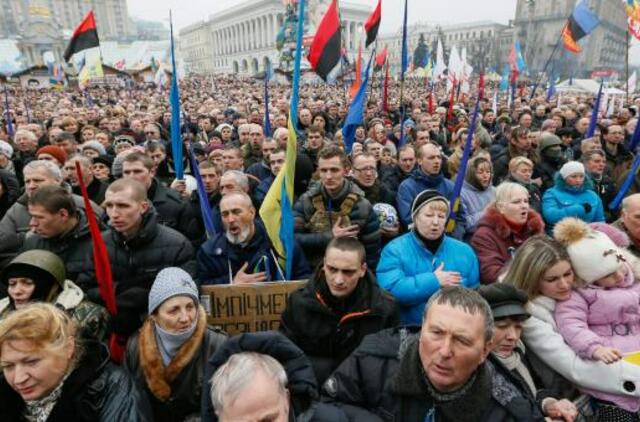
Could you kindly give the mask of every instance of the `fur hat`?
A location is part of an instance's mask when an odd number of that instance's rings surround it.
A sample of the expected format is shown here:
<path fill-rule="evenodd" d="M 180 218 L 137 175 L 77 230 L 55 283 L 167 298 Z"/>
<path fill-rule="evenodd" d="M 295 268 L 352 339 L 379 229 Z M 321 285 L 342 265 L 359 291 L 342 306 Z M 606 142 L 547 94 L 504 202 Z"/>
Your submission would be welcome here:
<path fill-rule="evenodd" d="M 579 162 L 575 161 L 569 161 L 562 166 L 559 171 L 560 175 L 561 175 L 562 179 L 566 179 L 568 177 L 573 174 L 580 173 L 584 175 L 585 173 L 585 169 L 583 164 Z"/>
<path fill-rule="evenodd" d="M 617 271 L 621 263 L 626 261 L 624 254 L 605 233 L 593 229 L 580 219 L 574 218 L 565 218 L 554 227 L 554 237 L 565 246 L 570 257 L 573 268 L 578 277 L 589 284 Z"/>

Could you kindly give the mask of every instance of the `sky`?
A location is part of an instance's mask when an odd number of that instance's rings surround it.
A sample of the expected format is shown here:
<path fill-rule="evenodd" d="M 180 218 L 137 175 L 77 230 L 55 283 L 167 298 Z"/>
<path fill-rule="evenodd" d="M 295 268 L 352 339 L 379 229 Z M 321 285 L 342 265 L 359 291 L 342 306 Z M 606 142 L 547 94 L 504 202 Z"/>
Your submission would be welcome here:
<path fill-rule="evenodd" d="M 455 0 L 455 14 L 451 8 L 452 1 L 432 0 L 408 0 L 408 23 L 424 22 L 444 24 L 469 22 L 483 20 L 490 20 L 506 24 L 515 15 L 516 0 Z M 128 0 L 129 13 L 134 17 L 151 20 L 168 21 L 169 9 L 172 9 L 174 24 L 176 30 L 205 19 L 211 14 L 244 2 L 245 0 Z M 403 9 L 401 0 L 383 0 L 382 4 L 383 14 L 380 33 L 389 33 L 397 31 L 401 24 Z M 378 0 L 349 0 L 348 3 L 357 3 L 370 6 L 372 11 Z"/>

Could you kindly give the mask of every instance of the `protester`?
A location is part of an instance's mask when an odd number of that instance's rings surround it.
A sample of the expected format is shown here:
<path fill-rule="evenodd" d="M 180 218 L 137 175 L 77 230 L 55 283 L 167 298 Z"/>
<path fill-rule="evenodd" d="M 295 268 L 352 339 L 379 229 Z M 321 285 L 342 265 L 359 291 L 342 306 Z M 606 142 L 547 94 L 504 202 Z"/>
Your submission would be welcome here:
<path fill-rule="evenodd" d="M 262 223 L 256 219 L 256 211 L 252 204 L 251 199 L 247 194 L 240 192 L 231 192 L 222 197 L 219 206 L 224 232 L 219 233 L 213 238 L 206 241 L 197 252 L 197 280 L 201 285 L 216 284 L 237 284 L 287 280 L 286 269 L 280 264 L 275 250 Z M 291 279 L 296 280 L 307 279 L 311 272 L 301 247 L 296 244 L 293 256 Z"/>
<path fill-rule="evenodd" d="M 532 179 L 534 165 L 532 161 L 525 157 L 520 156 L 512 159 L 509 163 L 509 174 L 505 181 L 512 182 L 519 184 L 526 188 L 529 193 L 529 203 L 531 208 L 538 213 L 541 214 L 541 203 L 542 195 L 539 186 Z"/>
<path fill-rule="evenodd" d="M 543 194 L 542 213 L 547 226 L 547 231 L 551 232 L 553 226 L 565 217 L 577 217 L 587 222 L 601 222 L 605 221 L 603 204 L 598 194 L 593 191 L 593 185 L 590 179 L 586 176 L 583 164 L 575 161 L 571 161 L 562 166 L 562 167 L 555 177 L 555 185 Z"/>
<path fill-rule="evenodd" d="M 617 191 L 614 181 L 605 173 L 606 165 L 606 158 L 603 150 L 593 150 L 582 155 L 582 162 L 585 167 L 586 173 L 593 183 L 593 188 L 600 198 L 603 203 L 606 219 L 609 223 L 614 220 L 615 210 L 612 212 L 606 205 L 610 204 L 613 200 Z"/>
<path fill-rule="evenodd" d="M 205 309 L 200 305 L 198 290 L 190 275 L 180 268 L 168 267 L 159 272 L 149 292 L 148 316 L 139 333 L 129 339 L 123 366 L 144 389 L 152 408 L 154 421 L 180 421 L 195 417 L 200 414 L 200 407 L 204 368 L 207 361 L 226 340 L 226 335 L 207 326 Z"/>
<path fill-rule="evenodd" d="M 280 330 L 307 354 L 313 366 L 318 381 L 321 385 L 331 373 L 360 343 L 365 335 L 374 333 L 382 329 L 396 326 L 399 322 L 398 310 L 393 297 L 380 289 L 372 272 L 368 270 L 365 260 L 365 249 L 357 239 L 345 237 L 333 239 L 327 247 L 322 267 L 317 270 L 306 286 L 290 294 L 282 316 Z"/>
<path fill-rule="evenodd" d="M 609 365 L 591 360 L 583 359 L 565 343 L 554 318 L 554 314 L 557 304 L 570 298 L 574 284 L 574 272 L 571 265 L 571 259 L 563 245 L 556 241 L 542 236 L 534 236 L 521 246 L 504 276 L 505 281 L 528 293 L 529 299 L 526 308 L 531 317 L 524 321 L 522 338 L 526 347 L 540 359 L 542 368 L 537 370 L 541 377 L 547 379 L 546 385 L 564 385 L 563 389 L 575 387 L 634 398 L 640 397 L 638 389 L 640 382 L 640 367 L 622 360 Z M 566 381 L 572 384 L 567 387 Z"/>
<path fill-rule="evenodd" d="M 640 284 L 636 282 L 640 272 L 640 265 L 631 266 L 632 260 L 605 234 L 589 228 L 583 221 L 573 218 L 567 218 L 558 223 L 554 229 L 554 237 L 565 245 L 575 272 L 576 285 L 569 298 L 557 304 L 554 316 L 560 333 L 571 348 L 583 359 L 599 361 L 609 364 L 622 359 L 624 353 L 635 352 L 640 349 L 640 339 L 630 333 L 637 332 L 640 326 Z M 640 399 L 601 393 L 597 391 L 587 390 L 589 394 L 597 400 L 596 406 L 599 418 L 633 418 L 640 408 Z"/>
<path fill-rule="evenodd" d="M 450 210 L 448 200 L 438 192 L 433 190 L 425 190 L 415 198 L 411 211 L 413 223 L 409 232 L 391 241 L 383 250 L 377 270 L 378 283 L 395 297 L 400 307 L 401 323 L 406 324 L 420 324 L 425 304 L 430 297 L 443 286 L 457 285 L 472 288 L 479 284 L 479 271 L 477 258 L 470 246 L 450 237 L 444 233 Z"/>
<path fill-rule="evenodd" d="M 485 421 L 543 421 L 543 416 L 524 385 L 490 354 L 493 325 L 491 310 L 485 300 L 475 291 L 458 287 L 445 287 L 430 298 L 422 319 L 422 328 L 388 329 L 366 337 L 360 346 L 334 373 L 324 385 L 323 392 L 329 401 L 341 407 L 351 420 L 400 420 L 408 422 L 421 422 L 427 420 L 460 421 L 468 420 Z"/>
<path fill-rule="evenodd" d="M 630 244 L 628 248 L 635 256 L 640 257 L 640 194 L 632 194 L 622 200 L 621 213 L 620 218 L 613 223 L 613 226 L 623 231 L 630 238 Z"/>
<path fill-rule="evenodd" d="M 141 395 L 135 383 L 125 371 L 109 361 L 109 353 L 105 346 L 95 341 L 81 342 L 77 334 L 77 325 L 61 310 L 50 304 L 31 304 L 12 313 L 0 321 L 0 358 L 4 375 L 0 380 L 0 419 L 4 421 L 43 420 L 52 422 L 73 420 L 90 422 L 128 421 L 152 421 L 148 403 Z"/>
<path fill-rule="evenodd" d="M 469 161 L 466 171 L 465 178 L 460 197 L 461 203 L 466 213 L 466 236 L 470 237 L 475 231 L 480 220 L 484 214 L 488 205 L 495 200 L 496 190 L 492 183 L 493 170 L 491 162 L 488 158 L 480 156 L 474 158 Z"/>
<path fill-rule="evenodd" d="M 480 262 L 480 279 L 483 284 L 488 284 L 496 282 L 519 246 L 531 236 L 543 233 L 544 229 L 544 223 L 540 215 L 530 208 L 528 200 L 528 193 L 525 188 L 518 184 L 504 181 L 496 190 L 496 201 L 487 207 L 470 242 Z"/>

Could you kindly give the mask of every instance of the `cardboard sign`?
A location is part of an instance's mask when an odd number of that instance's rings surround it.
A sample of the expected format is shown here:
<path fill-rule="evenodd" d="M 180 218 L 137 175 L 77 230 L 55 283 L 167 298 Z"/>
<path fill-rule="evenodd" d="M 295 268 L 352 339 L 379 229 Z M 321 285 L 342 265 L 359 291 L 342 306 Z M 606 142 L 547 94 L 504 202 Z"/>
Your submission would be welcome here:
<path fill-rule="evenodd" d="M 209 324 L 220 328 L 232 336 L 241 333 L 274 330 L 278 329 L 281 315 L 287 304 L 288 294 L 306 285 L 306 281 L 291 281 L 287 282 L 269 282 L 249 284 L 201 286 L 201 302 L 207 313 Z"/>

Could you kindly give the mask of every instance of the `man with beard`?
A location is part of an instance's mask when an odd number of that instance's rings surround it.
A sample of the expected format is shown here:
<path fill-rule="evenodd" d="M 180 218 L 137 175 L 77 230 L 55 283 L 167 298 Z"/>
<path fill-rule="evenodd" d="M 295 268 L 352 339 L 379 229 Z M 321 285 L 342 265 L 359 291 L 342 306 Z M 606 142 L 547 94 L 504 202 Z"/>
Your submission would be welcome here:
<path fill-rule="evenodd" d="M 256 219 L 256 211 L 249 196 L 242 192 L 232 192 L 223 196 L 219 205 L 224 231 L 203 244 L 197 254 L 197 279 L 201 285 L 216 284 L 238 284 L 285 280 L 284 269 L 277 260 L 277 255 L 272 245 L 264 226 Z M 296 280 L 309 278 L 311 272 L 305 257 L 297 242 L 294 249 L 291 279 Z"/>

